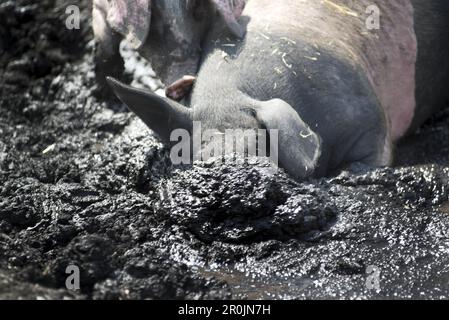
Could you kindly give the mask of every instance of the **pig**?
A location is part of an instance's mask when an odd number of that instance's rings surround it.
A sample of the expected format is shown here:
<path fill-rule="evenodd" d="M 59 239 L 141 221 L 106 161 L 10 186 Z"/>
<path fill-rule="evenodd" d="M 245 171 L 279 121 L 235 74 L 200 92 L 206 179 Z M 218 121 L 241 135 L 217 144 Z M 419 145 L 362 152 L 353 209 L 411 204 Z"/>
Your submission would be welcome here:
<path fill-rule="evenodd" d="M 197 71 L 201 52 L 201 45 L 208 32 L 209 26 L 217 20 L 226 25 L 231 34 L 239 38 L 243 36 L 244 29 L 236 21 L 242 12 L 245 4 L 244 0 L 93 0 L 93 27 L 96 44 L 96 51 L 95 60 L 97 77 L 100 84 L 104 83 L 105 75 L 120 77 L 123 73 L 124 63 L 119 51 L 120 43 L 124 37 L 131 47 L 135 49 L 146 59 L 150 61 L 157 75 L 166 86 L 187 75 L 195 75 Z"/>
<path fill-rule="evenodd" d="M 202 62 L 188 106 L 125 85 L 113 79 L 108 81 L 118 97 L 133 111 L 166 143 L 171 143 L 170 133 L 179 128 L 191 131 L 193 123 L 202 123 L 202 130 L 214 128 L 221 133 L 228 129 L 240 128 L 250 130 L 267 129 L 278 134 L 272 140 L 278 142 L 278 164 L 294 177 L 301 179 L 324 176 L 356 163 L 368 166 L 387 166 L 392 164 L 394 144 L 418 127 L 431 115 L 449 100 L 449 0 L 406 0 L 384 1 L 361 0 L 357 1 L 341 0 L 308 1 L 286 0 L 249 0 L 239 21 L 246 29 L 245 39 L 229 39 L 222 25 L 216 24 L 205 41 Z M 203 141 L 203 148 L 208 148 L 208 141 Z"/>

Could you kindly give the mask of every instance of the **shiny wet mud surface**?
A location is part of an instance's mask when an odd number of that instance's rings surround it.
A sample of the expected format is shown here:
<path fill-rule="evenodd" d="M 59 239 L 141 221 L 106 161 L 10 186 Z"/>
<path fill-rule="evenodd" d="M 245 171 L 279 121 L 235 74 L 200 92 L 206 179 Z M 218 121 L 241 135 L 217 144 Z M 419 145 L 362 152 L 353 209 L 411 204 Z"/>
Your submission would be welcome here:
<path fill-rule="evenodd" d="M 172 168 L 168 153 L 143 125 L 117 101 L 105 102 L 96 98 L 89 16 L 89 1 L 83 1 L 81 30 L 68 31 L 64 26 L 68 1 L 44 0 L 38 6 L 29 0 L 9 1 L 0 0 L 0 159 L 0 298 L 189 298 L 449 298 L 449 110 L 443 111 L 430 121 L 415 135 L 403 142 L 396 152 L 396 167 L 382 169 L 355 167 L 334 177 L 300 183 L 264 162 L 234 165 L 199 164 L 190 168 Z M 66 268 L 70 265 L 79 266 L 81 273 L 81 291 L 66 291 Z M 134 73 L 135 83 L 155 86 L 150 73 L 137 69 Z M 132 71 L 134 64 L 130 57 L 128 68 Z"/>

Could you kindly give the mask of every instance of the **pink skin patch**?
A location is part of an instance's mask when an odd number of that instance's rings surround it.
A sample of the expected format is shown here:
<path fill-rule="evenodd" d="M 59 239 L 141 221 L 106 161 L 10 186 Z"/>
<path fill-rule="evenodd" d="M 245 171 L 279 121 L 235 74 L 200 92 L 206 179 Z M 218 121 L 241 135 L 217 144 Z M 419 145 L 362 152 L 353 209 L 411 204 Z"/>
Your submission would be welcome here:
<path fill-rule="evenodd" d="M 414 10 L 410 0 L 396 0 L 394 1 L 383 1 L 378 4 L 381 13 L 380 30 L 373 31 L 378 37 L 377 41 L 367 42 L 367 46 L 364 52 L 364 65 L 378 97 L 388 117 L 391 138 L 394 143 L 406 134 L 413 120 L 416 106 L 415 93 L 415 72 L 418 46 L 414 26 Z"/>
<path fill-rule="evenodd" d="M 166 92 L 166 96 L 171 99 L 176 101 L 180 101 L 181 100 L 189 94 L 196 80 L 196 77 L 187 75 L 182 78 L 174 82 L 174 83 L 167 87 Z"/>

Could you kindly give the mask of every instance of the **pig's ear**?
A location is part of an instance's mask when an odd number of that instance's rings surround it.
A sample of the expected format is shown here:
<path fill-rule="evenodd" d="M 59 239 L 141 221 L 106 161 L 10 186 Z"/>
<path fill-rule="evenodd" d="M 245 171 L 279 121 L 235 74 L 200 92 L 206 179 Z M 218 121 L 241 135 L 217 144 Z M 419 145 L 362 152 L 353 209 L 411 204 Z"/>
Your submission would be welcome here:
<path fill-rule="evenodd" d="M 244 28 L 239 24 L 237 20 L 241 15 L 244 9 L 246 4 L 246 0 L 212 0 L 221 16 L 222 16 L 227 25 L 230 30 L 236 37 L 241 38 L 244 36 Z"/>
<path fill-rule="evenodd" d="M 107 81 L 121 101 L 124 103 L 152 130 L 166 143 L 170 143 L 170 136 L 173 130 L 180 129 L 185 129 L 191 131 L 192 123 L 191 111 L 184 106 L 175 102 L 150 92 L 128 86 L 108 76 Z"/>
<path fill-rule="evenodd" d="M 278 143 L 277 149 L 270 146 L 271 150 L 278 150 L 278 157 L 279 165 L 285 169 L 291 174 L 298 178 L 305 178 L 313 175 L 318 163 L 321 153 L 321 139 L 301 118 L 294 108 L 284 101 L 279 99 L 274 99 L 266 102 L 260 102 L 256 107 L 256 119 L 268 130 L 277 130 L 278 137 L 277 140 L 270 136 L 270 144 Z"/>
<path fill-rule="evenodd" d="M 151 0 L 109 0 L 109 5 L 107 15 L 107 20 L 112 29 L 124 36 L 134 49 L 139 49 L 145 41 L 149 32 L 151 20 Z"/>

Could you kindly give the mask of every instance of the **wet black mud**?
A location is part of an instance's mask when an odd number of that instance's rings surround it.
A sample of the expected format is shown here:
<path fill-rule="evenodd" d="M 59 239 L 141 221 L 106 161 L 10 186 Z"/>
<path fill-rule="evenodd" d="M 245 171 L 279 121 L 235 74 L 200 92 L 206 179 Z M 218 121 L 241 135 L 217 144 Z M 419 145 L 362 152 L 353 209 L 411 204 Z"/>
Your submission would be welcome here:
<path fill-rule="evenodd" d="M 217 298 L 449 298 L 449 110 L 444 110 L 398 148 L 395 168 L 373 168 L 355 167 L 335 177 L 298 183 L 264 161 L 231 165 L 208 163 L 200 163 L 191 168 L 171 168 L 167 152 L 142 124 L 117 101 L 104 102 L 96 98 L 96 86 L 93 67 L 93 45 L 90 27 L 90 1 L 80 1 L 83 17 L 80 30 L 65 29 L 65 9 L 70 1 L 43 0 L 37 5 L 31 0 L 0 1 L 0 298 L 83 298 L 108 299 L 175 298 L 180 299 Z M 66 268 L 71 265 L 79 266 L 81 273 L 81 291 L 66 290 Z M 135 83 L 146 85 L 153 74 L 140 71 L 134 73 Z"/>

